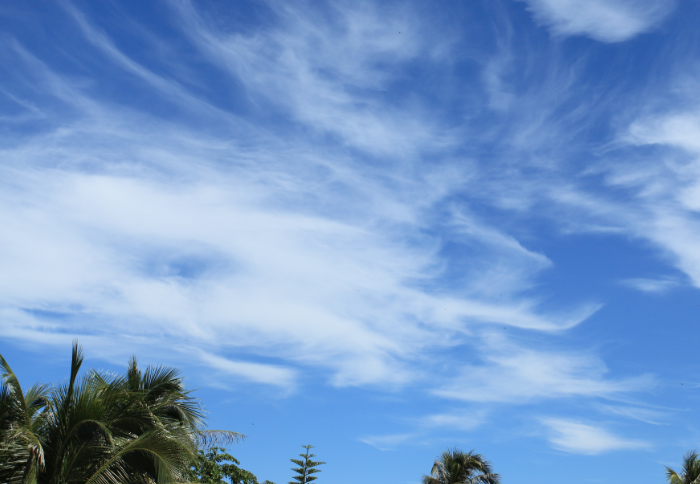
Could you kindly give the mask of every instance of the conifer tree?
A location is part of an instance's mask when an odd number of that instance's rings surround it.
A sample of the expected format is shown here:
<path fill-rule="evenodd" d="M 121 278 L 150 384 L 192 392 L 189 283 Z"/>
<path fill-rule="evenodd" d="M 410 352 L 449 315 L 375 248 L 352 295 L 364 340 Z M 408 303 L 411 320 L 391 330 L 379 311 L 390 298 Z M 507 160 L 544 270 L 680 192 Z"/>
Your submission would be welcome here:
<path fill-rule="evenodd" d="M 289 459 L 294 463 L 300 467 L 291 469 L 299 475 L 293 477 L 294 481 L 290 481 L 289 484 L 307 484 L 317 479 L 317 477 L 312 475 L 321 471 L 320 469 L 316 469 L 316 467 L 325 463 L 326 462 L 314 461 L 310 459 L 316 455 L 309 453 L 311 448 L 315 447 L 311 445 L 302 445 L 302 447 L 306 449 L 306 454 L 299 454 L 304 459 Z"/>

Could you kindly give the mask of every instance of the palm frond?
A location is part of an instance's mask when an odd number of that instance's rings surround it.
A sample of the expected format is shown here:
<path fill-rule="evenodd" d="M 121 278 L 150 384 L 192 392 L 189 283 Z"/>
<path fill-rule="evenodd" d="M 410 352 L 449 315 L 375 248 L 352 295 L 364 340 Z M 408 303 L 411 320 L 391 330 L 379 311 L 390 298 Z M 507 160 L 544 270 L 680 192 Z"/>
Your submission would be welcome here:
<path fill-rule="evenodd" d="M 32 417 L 40 410 L 48 404 L 48 398 L 51 385 L 49 384 L 40 384 L 36 383 L 24 394 L 25 406 L 29 416 Z"/>
<path fill-rule="evenodd" d="M 465 452 L 457 448 L 452 448 L 442 452 L 433 465 L 430 476 L 423 476 L 423 484 L 498 484 L 500 481 L 500 476 L 493 473 L 490 463 L 481 456 L 473 451 Z"/>
<path fill-rule="evenodd" d="M 679 475 L 672 469 L 668 467 L 666 467 L 666 478 L 668 483 L 671 484 L 683 484 L 683 481 Z"/>
<path fill-rule="evenodd" d="M 0 355 L 0 376 L 2 379 L 2 386 L 6 394 L 5 398 L 7 399 L 8 403 L 20 407 L 15 410 L 19 413 L 26 415 L 27 413 L 26 404 L 20 383 L 10 366 L 2 355 Z"/>
<path fill-rule="evenodd" d="M 82 348 L 76 340 L 72 347 L 70 377 L 66 382 L 53 386 L 35 384 L 24 395 L 18 381 L 7 362 L 0 356 L 0 480 L 4 484 L 84 483 L 95 484 L 167 484 L 186 481 L 200 448 L 211 448 L 218 444 L 232 444 L 246 437 L 236 432 L 203 429 L 206 410 L 185 386 L 178 370 L 164 366 L 149 367 L 142 373 L 135 357 L 130 360 L 125 375 L 120 376 L 93 370 L 79 376 L 84 359 Z M 255 482 L 253 474 L 242 479 Z"/>
<path fill-rule="evenodd" d="M 70 379 L 69 382 L 68 391 L 69 399 L 72 394 L 77 376 L 84 360 L 82 346 L 79 345 L 77 339 L 73 343 L 71 363 Z"/>
<path fill-rule="evenodd" d="M 114 484 L 111 479 L 113 468 L 122 469 L 128 464 L 128 458 L 133 457 L 138 460 L 148 456 L 152 459 L 158 471 L 158 475 L 153 477 L 159 482 L 174 482 L 174 476 L 184 475 L 196 458 L 196 448 L 186 439 L 177 439 L 163 427 L 157 427 L 129 442 L 109 459 L 87 480 L 84 484 Z M 133 482 L 130 478 L 122 482 L 128 483 Z"/>
<path fill-rule="evenodd" d="M 246 436 L 237 432 L 220 430 L 199 430 L 194 433 L 194 436 L 199 446 L 208 449 L 217 446 L 232 444 L 244 440 Z"/>

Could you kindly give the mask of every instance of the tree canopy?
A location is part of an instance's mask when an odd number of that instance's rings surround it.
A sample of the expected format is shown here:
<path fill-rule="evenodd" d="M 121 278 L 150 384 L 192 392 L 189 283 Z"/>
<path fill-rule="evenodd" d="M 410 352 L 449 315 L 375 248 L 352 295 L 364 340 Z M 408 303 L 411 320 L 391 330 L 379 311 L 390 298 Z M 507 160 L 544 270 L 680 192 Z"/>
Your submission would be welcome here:
<path fill-rule="evenodd" d="M 182 482 L 189 475 L 191 466 L 197 462 L 199 447 L 208 447 L 218 442 L 236 442 L 244 436 L 235 432 L 205 430 L 203 408 L 185 387 L 178 371 L 168 367 L 148 367 L 144 372 L 139 368 L 135 357 L 130 359 L 123 377 L 93 370 L 79 376 L 84 357 L 82 349 L 76 342 L 73 346 L 69 378 L 66 382 L 53 386 L 35 384 L 25 393 L 7 361 L 0 355 L 0 481 L 15 484 L 139 484 Z"/>
<path fill-rule="evenodd" d="M 474 453 L 474 451 L 464 452 L 456 448 L 444 451 L 434 463 L 430 475 L 424 475 L 422 479 L 422 484 L 500 484 L 500 476 L 492 471 L 490 464 L 479 454 Z"/>
<path fill-rule="evenodd" d="M 317 479 L 317 476 L 313 476 L 313 474 L 317 473 L 322 471 L 316 467 L 325 463 L 326 462 L 313 461 L 314 454 L 310 454 L 310 449 L 314 447 L 311 445 L 302 445 L 302 447 L 306 449 L 306 453 L 298 455 L 303 459 L 289 459 L 295 464 L 300 467 L 290 469 L 298 474 L 291 478 L 295 480 L 289 482 L 289 484 L 306 484 Z"/>

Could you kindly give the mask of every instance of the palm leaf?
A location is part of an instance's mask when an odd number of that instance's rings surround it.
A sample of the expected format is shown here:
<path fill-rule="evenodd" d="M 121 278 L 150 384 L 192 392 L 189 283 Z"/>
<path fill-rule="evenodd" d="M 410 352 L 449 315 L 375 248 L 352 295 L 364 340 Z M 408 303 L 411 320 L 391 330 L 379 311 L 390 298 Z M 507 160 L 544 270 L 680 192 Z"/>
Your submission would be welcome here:
<path fill-rule="evenodd" d="M 220 430 L 199 430 L 194 432 L 194 436 L 199 446 L 206 449 L 221 445 L 236 443 L 246 438 L 246 436 L 237 432 Z"/>

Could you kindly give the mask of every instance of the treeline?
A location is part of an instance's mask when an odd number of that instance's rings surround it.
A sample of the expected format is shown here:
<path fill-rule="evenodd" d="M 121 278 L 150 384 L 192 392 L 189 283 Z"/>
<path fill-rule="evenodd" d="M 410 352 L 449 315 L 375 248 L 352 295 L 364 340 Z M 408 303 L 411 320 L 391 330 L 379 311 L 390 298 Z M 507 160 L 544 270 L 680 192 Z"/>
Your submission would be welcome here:
<path fill-rule="evenodd" d="M 258 484 L 258 480 L 254 474 L 239 467 L 240 462 L 231 455 L 225 452 L 225 448 L 213 447 L 206 451 L 200 450 L 192 468 L 191 480 L 207 484 L 226 484 L 226 478 L 233 484 Z M 311 445 L 301 445 L 306 449 L 306 453 L 298 455 L 303 459 L 289 459 L 299 467 L 290 469 L 296 473 L 289 484 L 308 484 L 318 478 L 312 475 L 321 471 L 315 467 L 326 463 L 312 460 L 315 455 L 310 453 Z M 274 482 L 267 480 L 261 484 L 275 484 Z"/>
<path fill-rule="evenodd" d="M 84 357 L 81 346 L 74 342 L 69 379 L 59 385 L 35 384 L 25 391 L 7 362 L 0 354 L 0 484 L 163 484 L 197 482 L 208 484 L 260 484 L 254 474 L 240 467 L 240 462 L 225 451 L 224 445 L 239 441 L 244 436 L 232 431 L 205 429 L 204 408 L 184 386 L 180 373 L 176 369 L 160 366 L 140 370 L 135 357 L 130 358 L 125 375 L 90 370 L 79 376 Z M 500 477 L 481 455 L 456 449 L 444 451 L 433 464 L 430 474 L 422 477 L 422 484 L 500 484 Z M 666 468 L 666 479 L 671 484 L 700 484 L 700 455 L 693 450 L 684 457 L 681 471 Z M 321 461 L 314 461 L 310 445 L 304 445 L 305 453 L 299 455 L 300 459 L 290 459 L 295 465 L 291 484 L 307 484 L 317 479 Z M 275 484 L 269 480 L 261 484 Z"/>
<path fill-rule="evenodd" d="M 0 390 L 0 483 L 55 484 L 71 483 L 100 484 L 185 482 L 191 478 L 194 459 L 200 449 L 238 441 L 242 436 L 236 432 L 206 430 L 204 424 L 204 409 L 185 387 L 177 370 L 162 366 L 139 369 L 136 358 L 130 358 L 125 375 L 117 375 L 91 370 L 79 376 L 84 357 L 81 347 L 74 343 L 72 353 L 70 375 L 67 382 L 56 385 L 36 384 L 24 391 L 7 361 L 0 355 L 2 378 Z"/>
<path fill-rule="evenodd" d="M 240 463 L 220 446 L 239 441 L 244 435 L 230 431 L 205 429 L 205 410 L 185 387 L 178 370 L 164 366 L 148 367 L 143 372 L 134 356 L 129 360 L 125 375 L 119 375 L 93 370 L 80 374 L 84 358 L 82 348 L 74 342 L 68 381 L 57 385 L 36 384 L 24 390 L 8 362 L 0 354 L 0 484 L 156 484 L 198 482 L 209 484 L 258 484 L 257 476 L 240 467 Z M 306 453 L 300 455 L 301 459 L 290 459 L 295 464 L 293 484 L 307 484 L 315 480 L 322 462 L 314 461 L 310 445 L 305 445 Z M 269 480 L 261 484 L 274 484 Z"/>

